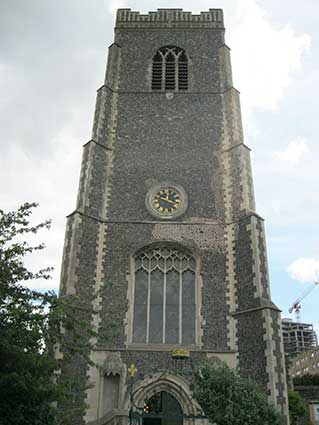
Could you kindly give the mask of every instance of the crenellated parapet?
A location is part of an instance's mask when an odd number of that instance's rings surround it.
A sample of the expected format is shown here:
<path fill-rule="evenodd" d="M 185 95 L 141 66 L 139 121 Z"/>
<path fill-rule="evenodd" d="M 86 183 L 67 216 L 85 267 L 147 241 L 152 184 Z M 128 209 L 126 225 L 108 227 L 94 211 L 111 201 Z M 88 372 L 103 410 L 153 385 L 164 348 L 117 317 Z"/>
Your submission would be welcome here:
<path fill-rule="evenodd" d="M 97 332 L 96 337 L 87 336 L 94 347 L 90 351 L 90 363 L 80 364 L 76 356 L 70 360 L 69 372 L 89 382 L 88 391 L 78 394 L 87 407 L 84 417 L 80 411 L 72 420 L 73 425 L 123 425 L 127 424 L 133 386 L 130 372 L 136 368 L 134 382 L 134 404 L 141 407 L 156 395 L 156 401 L 175 399 L 176 410 L 183 412 L 186 424 L 205 425 L 207 421 L 201 416 L 196 418 L 197 408 L 191 399 L 192 370 L 206 360 L 215 363 L 222 361 L 256 382 L 286 419 L 285 425 L 289 425 L 280 315 L 270 296 L 264 220 L 256 213 L 249 148 L 244 141 L 239 92 L 233 86 L 230 51 L 225 42 L 222 9 L 213 9 L 196 14 L 178 9 L 166 8 L 144 14 L 130 9 L 118 9 L 115 38 L 109 49 L 105 80 L 98 90 L 91 138 L 84 146 L 76 210 L 68 217 L 62 267 L 60 292 L 62 296 L 75 295 L 85 307 L 83 319 Z M 189 353 L 188 364 L 181 366 L 171 354 L 177 348 Z M 78 408 L 78 398 L 74 398 L 74 408 Z M 58 355 L 63 359 L 63 348 Z"/>
<path fill-rule="evenodd" d="M 209 11 L 204 11 L 199 14 L 193 14 L 187 11 L 183 11 L 183 9 L 157 9 L 157 11 L 150 12 L 147 14 L 141 14 L 140 12 L 134 11 L 128 8 L 129 9 L 118 9 L 116 23 L 116 28 L 195 28 L 224 28 L 223 15 L 223 11 L 220 9 L 209 9 Z"/>

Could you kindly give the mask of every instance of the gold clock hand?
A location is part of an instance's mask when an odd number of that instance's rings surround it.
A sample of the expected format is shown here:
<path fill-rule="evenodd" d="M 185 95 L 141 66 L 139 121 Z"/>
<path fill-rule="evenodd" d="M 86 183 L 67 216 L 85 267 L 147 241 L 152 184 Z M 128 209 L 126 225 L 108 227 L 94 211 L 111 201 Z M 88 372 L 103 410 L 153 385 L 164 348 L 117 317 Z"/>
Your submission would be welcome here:
<path fill-rule="evenodd" d="M 160 199 L 166 202 L 173 204 L 175 204 L 175 202 L 170 200 L 166 198 L 159 197 L 159 199 Z"/>

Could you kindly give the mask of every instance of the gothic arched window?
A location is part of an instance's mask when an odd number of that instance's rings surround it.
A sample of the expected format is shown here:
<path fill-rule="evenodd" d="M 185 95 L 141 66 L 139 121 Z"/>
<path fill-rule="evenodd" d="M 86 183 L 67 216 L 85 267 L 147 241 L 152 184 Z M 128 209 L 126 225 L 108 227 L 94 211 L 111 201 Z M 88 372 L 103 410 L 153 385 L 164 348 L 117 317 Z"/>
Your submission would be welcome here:
<path fill-rule="evenodd" d="M 132 343 L 182 344 L 186 345 L 195 344 L 195 317 L 196 313 L 195 290 L 195 259 L 190 253 L 171 247 L 152 247 L 138 254 L 134 260 L 134 298 Z"/>
<path fill-rule="evenodd" d="M 152 70 L 152 90 L 168 91 L 188 90 L 188 59 L 184 50 L 178 47 L 172 46 L 166 46 L 160 48 L 153 57 Z"/>

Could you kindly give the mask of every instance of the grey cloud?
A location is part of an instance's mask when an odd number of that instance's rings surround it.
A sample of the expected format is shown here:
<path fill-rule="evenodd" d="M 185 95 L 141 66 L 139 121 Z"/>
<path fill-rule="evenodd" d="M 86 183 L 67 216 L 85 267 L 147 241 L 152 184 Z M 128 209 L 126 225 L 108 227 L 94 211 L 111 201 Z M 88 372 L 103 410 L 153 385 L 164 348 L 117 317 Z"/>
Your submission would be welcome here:
<path fill-rule="evenodd" d="M 74 120 L 79 120 L 93 113 L 95 90 L 102 83 L 105 65 L 105 55 L 101 54 L 111 41 L 112 35 L 113 19 L 107 12 L 106 5 L 99 1 L 86 1 L 70 0 L 66 1 L 36 0 L 31 1 L 16 0 L 2 3 L 0 17 L 0 66 L 2 77 L 1 90 L 3 99 L 0 103 L 0 125 L 2 129 L 2 143 L 17 144 L 24 150 L 35 155 L 42 155 L 54 149 L 53 139 L 63 128 Z M 86 124 L 89 132 L 90 125 Z"/>

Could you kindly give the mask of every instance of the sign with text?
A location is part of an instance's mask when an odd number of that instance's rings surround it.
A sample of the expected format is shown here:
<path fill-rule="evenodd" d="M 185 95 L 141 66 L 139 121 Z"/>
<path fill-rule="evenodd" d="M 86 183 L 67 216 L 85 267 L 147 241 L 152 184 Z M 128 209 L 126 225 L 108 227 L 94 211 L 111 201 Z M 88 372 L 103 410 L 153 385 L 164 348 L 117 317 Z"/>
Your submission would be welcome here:
<path fill-rule="evenodd" d="M 313 416 L 315 424 L 319 424 L 319 403 L 317 404 L 313 404 L 312 406 L 313 412 Z"/>

